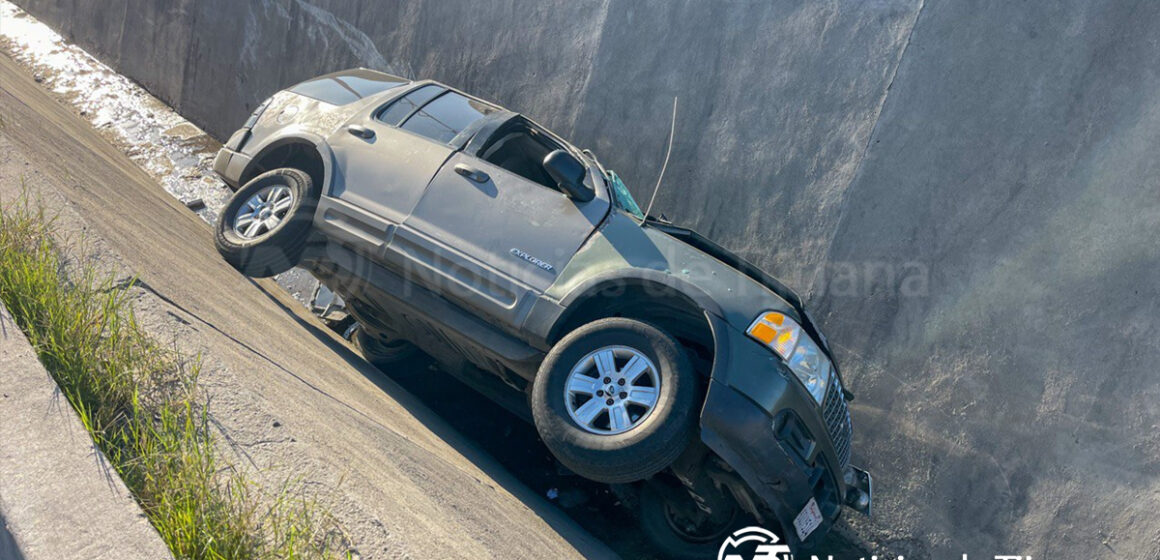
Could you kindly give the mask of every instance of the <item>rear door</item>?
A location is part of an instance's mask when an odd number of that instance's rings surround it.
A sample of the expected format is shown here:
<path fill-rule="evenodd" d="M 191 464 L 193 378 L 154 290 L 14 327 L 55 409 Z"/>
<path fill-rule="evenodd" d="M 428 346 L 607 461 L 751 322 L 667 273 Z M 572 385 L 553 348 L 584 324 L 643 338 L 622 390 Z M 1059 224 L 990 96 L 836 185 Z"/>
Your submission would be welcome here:
<path fill-rule="evenodd" d="M 430 180 L 455 149 L 451 145 L 405 129 L 402 125 L 407 118 L 446 91 L 442 86 L 431 84 L 414 89 L 384 108 L 374 108 L 352 120 L 328 139 L 335 159 L 331 196 L 356 209 L 353 213 L 361 220 L 384 221 L 389 224 L 400 224 L 414 207 Z"/>
<path fill-rule="evenodd" d="M 597 196 L 589 202 L 578 203 L 559 191 L 467 153 L 458 152 L 449 159 L 431 182 L 423 196 L 391 243 L 390 251 L 400 253 L 411 266 L 412 277 L 433 286 L 441 294 L 496 319 L 510 331 L 518 328 L 536 296 L 544 292 L 606 214 L 610 205 L 606 189 L 596 188 Z M 590 173 L 585 182 L 601 181 Z"/>

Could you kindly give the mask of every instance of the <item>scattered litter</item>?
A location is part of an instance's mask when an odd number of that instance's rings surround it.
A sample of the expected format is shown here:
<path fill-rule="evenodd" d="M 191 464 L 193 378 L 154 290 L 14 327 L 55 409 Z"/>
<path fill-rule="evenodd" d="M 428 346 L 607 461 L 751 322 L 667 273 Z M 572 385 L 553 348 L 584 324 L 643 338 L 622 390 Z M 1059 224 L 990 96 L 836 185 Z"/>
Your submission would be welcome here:
<path fill-rule="evenodd" d="M 556 488 L 551 488 L 547 491 L 546 495 L 549 500 L 556 500 L 559 495 L 559 490 Z"/>
<path fill-rule="evenodd" d="M 281 424 L 279 421 L 275 420 L 272 424 L 273 427 L 277 428 L 281 426 Z"/>
<path fill-rule="evenodd" d="M 185 206 L 190 209 L 194 211 L 199 211 L 207 207 L 205 203 L 202 198 L 196 198 L 184 202 Z"/>

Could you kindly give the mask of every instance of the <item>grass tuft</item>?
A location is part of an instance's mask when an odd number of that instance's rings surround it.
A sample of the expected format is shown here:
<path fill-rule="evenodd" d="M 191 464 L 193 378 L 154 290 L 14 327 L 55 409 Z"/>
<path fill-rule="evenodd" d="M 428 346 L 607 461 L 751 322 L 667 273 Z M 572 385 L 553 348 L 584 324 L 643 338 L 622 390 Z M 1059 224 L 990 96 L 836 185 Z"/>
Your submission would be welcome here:
<path fill-rule="evenodd" d="M 207 410 L 196 401 L 198 367 L 172 349 L 161 347 L 143 331 L 129 302 L 129 288 L 101 277 L 92 266 L 66 267 L 66 256 L 53 240 L 53 218 L 25 196 L 0 210 L 0 298 L 99 446 L 129 488 L 176 558 L 202 560 L 263 559 L 319 559 L 336 557 L 341 538 L 316 503 L 297 494 L 287 482 L 276 496 L 265 495 L 240 472 L 221 463 L 209 428 Z"/>

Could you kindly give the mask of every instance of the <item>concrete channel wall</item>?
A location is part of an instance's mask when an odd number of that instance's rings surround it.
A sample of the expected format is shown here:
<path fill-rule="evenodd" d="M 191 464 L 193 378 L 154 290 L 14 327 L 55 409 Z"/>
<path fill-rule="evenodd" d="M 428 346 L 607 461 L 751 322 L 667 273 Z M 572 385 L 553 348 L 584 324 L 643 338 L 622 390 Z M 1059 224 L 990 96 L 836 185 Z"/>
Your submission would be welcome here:
<path fill-rule="evenodd" d="M 353 0 L 16 0 L 25 8 L 222 138 L 263 98 L 299 79 L 345 67 L 368 66 L 411 76 L 435 78 L 526 113 L 599 155 L 624 176 L 639 199 L 647 200 L 662 159 L 672 98 L 681 98 L 673 158 L 655 209 L 720 241 L 801 290 L 827 330 L 854 392 L 855 460 L 875 474 L 876 518 L 857 526 L 889 552 L 913 558 L 1026 553 L 1040 558 L 1154 557 L 1160 546 L 1160 376 L 1160 174 L 1160 3 L 1065 0 L 1053 2 L 971 2 L 940 0 L 785 2 L 452 0 L 420 2 Z"/>

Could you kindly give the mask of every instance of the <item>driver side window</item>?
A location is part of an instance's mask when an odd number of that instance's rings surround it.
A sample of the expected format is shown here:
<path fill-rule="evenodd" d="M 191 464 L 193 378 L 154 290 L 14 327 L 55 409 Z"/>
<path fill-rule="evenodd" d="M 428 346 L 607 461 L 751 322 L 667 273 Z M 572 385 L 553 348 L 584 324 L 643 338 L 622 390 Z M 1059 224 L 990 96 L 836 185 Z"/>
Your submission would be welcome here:
<path fill-rule="evenodd" d="M 544 158 L 557 147 L 533 129 L 522 124 L 498 135 L 498 139 L 493 141 L 479 153 L 480 158 L 517 175 L 548 188 L 558 191 L 558 187 L 543 166 Z"/>

